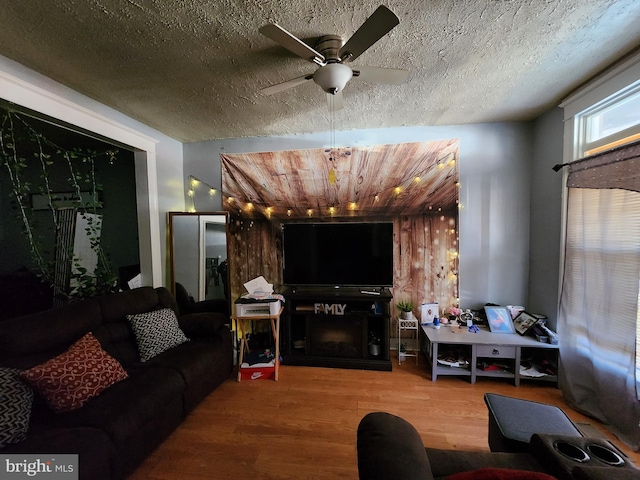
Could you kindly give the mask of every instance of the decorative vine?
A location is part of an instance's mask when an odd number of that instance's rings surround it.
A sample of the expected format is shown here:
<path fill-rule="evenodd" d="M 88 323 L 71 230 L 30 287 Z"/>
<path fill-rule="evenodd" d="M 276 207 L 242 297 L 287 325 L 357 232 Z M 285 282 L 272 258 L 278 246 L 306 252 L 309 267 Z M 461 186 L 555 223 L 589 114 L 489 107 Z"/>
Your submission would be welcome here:
<path fill-rule="evenodd" d="M 30 255 L 41 278 L 53 286 L 54 298 L 71 301 L 117 291 L 117 279 L 109 260 L 100 243 L 102 219 L 97 210 L 103 206 L 99 196 L 102 186 L 97 182 L 95 162 L 98 157 L 106 155 L 111 164 L 116 160 L 117 150 L 101 152 L 80 149 L 68 150 L 60 147 L 37 131 L 22 114 L 7 109 L 2 111 L 0 125 L 0 165 L 7 171 L 11 186 L 11 195 L 15 208 L 15 213 L 30 247 Z M 46 199 L 56 239 L 60 227 L 56 207 L 57 199 L 49 180 L 54 168 L 58 170 L 63 166 L 68 169 L 67 181 L 77 200 L 72 205 L 86 223 L 85 232 L 88 238 L 90 247 L 97 257 L 97 264 L 94 270 L 90 271 L 82 265 L 81 259 L 74 256 L 71 248 L 56 244 L 55 249 L 64 249 L 63 257 L 69 259 L 72 266 L 69 285 L 62 284 L 63 280 L 55 274 L 55 260 L 46 260 L 51 255 L 44 246 L 42 229 L 36 220 L 30 197 L 36 191 Z M 24 179 L 34 178 L 34 174 L 26 175 L 27 169 L 33 169 L 34 163 L 27 160 L 29 155 L 33 156 L 38 166 L 38 182 L 35 186 Z M 90 201 L 83 200 L 83 188 L 89 191 Z M 32 148 L 25 147 L 32 144 Z"/>

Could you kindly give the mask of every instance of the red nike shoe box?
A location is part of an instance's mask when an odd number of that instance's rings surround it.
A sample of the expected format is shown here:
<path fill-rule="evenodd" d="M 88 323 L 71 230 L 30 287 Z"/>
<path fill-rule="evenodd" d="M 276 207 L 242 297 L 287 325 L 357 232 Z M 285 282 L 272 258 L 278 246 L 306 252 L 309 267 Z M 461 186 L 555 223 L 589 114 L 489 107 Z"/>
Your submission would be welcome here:
<path fill-rule="evenodd" d="M 270 366 L 268 367 L 244 367 L 240 368 L 241 378 L 243 380 L 271 379 L 271 380 L 275 379 L 275 366 Z"/>

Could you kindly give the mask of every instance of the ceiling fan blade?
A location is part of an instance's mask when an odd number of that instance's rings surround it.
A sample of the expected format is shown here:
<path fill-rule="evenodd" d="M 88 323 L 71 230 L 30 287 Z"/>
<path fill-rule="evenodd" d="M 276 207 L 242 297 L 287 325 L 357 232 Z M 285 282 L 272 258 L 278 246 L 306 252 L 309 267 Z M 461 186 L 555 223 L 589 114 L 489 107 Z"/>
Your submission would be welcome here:
<path fill-rule="evenodd" d="M 342 91 L 340 91 L 335 94 L 331 94 L 327 93 L 327 104 L 329 111 L 336 111 L 340 110 L 344 108 Z"/>
<path fill-rule="evenodd" d="M 353 61 L 397 25 L 399 24 L 399 19 L 394 13 L 385 6 L 381 5 L 374 12 L 360 27 L 342 47 L 339 53 L 340 58 L 344 61 Z"/>
<path fill-rule="evenodd" d="M 356 67 L 352 68 L 353 72 L 353 76 L 358 78 L 366 82 L 385 84 L 403 84 L 407 79 L 409 71 L 401 69 L 373 67 L 367 67 L 363 66 L 361 67 Z"/>
<path fill-rule="evenodd" d="M 269 24 L 262 26 L 258 31 L 295 54 L 308 61 L 322 65 L 325 61 L 325 57 L 314 49 L 278 25 L 276 24 Z"/>
<path fill-rule="evenodd" d="M 260 90 L 261 93 L 265 95 L 272 95 L 297 86 L 302 84 L 308 81 L 313 79 L 313 74 L 303 76 L 299 77 L 277 84 L 270 86 Z"/>

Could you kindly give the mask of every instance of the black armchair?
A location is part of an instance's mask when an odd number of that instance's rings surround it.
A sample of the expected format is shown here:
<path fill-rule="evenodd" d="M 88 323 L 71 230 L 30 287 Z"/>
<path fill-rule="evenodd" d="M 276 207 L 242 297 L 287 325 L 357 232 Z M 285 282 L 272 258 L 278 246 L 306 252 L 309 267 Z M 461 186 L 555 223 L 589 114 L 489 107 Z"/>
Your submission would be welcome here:
<path fill-rule="evenodd" d="M 176 281 L 175 286 L 175 296 L 178 306 L 181 315 L 192 313 L 214 312 L 224 314 L 227 318 L 230 315 L 228 299 L 219 299 L 205 300 L 197 302 L 188 293 L 184 286 Z"/>

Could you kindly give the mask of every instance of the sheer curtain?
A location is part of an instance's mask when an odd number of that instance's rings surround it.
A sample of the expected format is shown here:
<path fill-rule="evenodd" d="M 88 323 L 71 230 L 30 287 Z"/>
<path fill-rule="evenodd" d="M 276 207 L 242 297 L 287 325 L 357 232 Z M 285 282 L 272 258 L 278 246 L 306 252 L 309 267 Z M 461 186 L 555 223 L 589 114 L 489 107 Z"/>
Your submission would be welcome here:
<path fill-rule="evenodd" d="M 573 162 L 569 167 L 565 256 L 558 322 L 557 326 L 560 337 L 561 370 L 559 384 L 565 398 L 572 407 L 600 420 L 634 450 L 640 450 L 640 403 L 638 399 L 638 383 L 640 376 L 636 359 L 640 281 L 640 142 Z"/>

